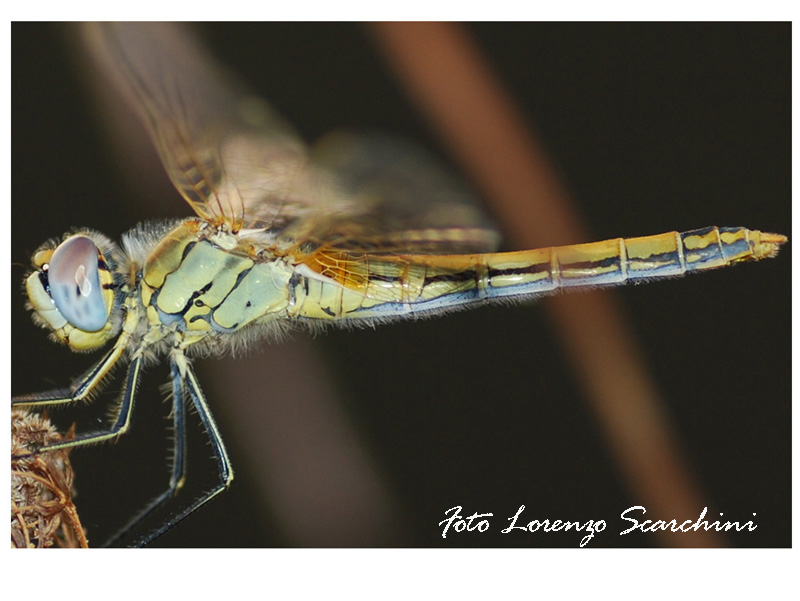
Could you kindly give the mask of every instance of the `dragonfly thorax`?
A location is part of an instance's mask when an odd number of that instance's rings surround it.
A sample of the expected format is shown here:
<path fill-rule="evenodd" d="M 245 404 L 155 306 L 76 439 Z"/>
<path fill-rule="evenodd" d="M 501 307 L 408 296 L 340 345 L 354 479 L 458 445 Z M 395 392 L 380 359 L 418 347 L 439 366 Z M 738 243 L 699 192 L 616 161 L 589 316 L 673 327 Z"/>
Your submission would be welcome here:
<path fill-rule="evenodd" d="M 239 332 L 247 327 L 274 321 L 283 317 L 290 302 L 289 281 L 293 272 L 287 262 L 254 245 L 253 239 L 241 240 L 236 236 L 207 231 L 202 222 L 191 218 L 179 224 L 167 233 L 152 249 L 143 263 L 137 290 L 151 330 L 168 337 L 170 333 L 179 333 L 180 346 L 187 347 L 197 342 L 215 340 L 225 335 Z"/>

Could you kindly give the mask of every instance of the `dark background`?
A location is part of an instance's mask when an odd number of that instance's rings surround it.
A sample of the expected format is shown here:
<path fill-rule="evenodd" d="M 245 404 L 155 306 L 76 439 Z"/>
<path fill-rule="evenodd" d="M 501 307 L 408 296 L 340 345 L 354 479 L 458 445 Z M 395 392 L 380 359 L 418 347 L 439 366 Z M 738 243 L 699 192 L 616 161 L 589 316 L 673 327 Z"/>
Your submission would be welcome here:
<path fill-rule="evenodd" d="M 791 235 L 790 174 L 790 24 L 470 24 L 468 28 L 542 142 L 598 239 L 735 224 Z M 498 535 L 521 503 L 529 518 L 605 519 L 610 525 L 590 546 L 656 546 L 653 535 L 618 536 L 621 510 L 640 503 L 625 487 L 541 309 L 535 306 L 485 308 L 437 319 L 355 331 L 331 331 L 312 342 L 324 357 L 345 414 L 378 469 L 396 508 L 397 528 L 374 544 L 425 546 L 578 546 L 574 534 Z M 686 454 L 710 505 L 709 516 L 745 522 L 756 512 L 757 531 L 727 535 L 726 544 L 748 547 L 791 545 L 790 245 L 777 260 L 618 291 Z M 94 116 L 93 104 L 77 72 L 62 25 L 15 23 L 12 28 L 12 261 L 26 264 L 40 242 L 77 225 L 95 228 L 115 239 L 141 219 L 158 216 L 143 206 Z M 413 139 L 445 157 L 445 152 L 383 62 L 364 27 L 350 24 L 228 24 L 201 26 L 211 48 L 311 140 L 335 128 L 380 129 Z M 133 431 L 119 443 L 75 452 L 79 510 L 93 542 L 101 541 L 165 484 L 165 404 L 152 401 L 167 373 L 154 367 L 142 394 Z M 256 484 L 247 459 L 252 450 L 227 436 L 238 478 L 230 491 L 157 541 L 164 546 L 296 546 Z M 25 270 L 12 268 L 12 394 L 62 386 L 89 366 L 94 357 L 75 355 L 49 342 L 44 332 L 31 324 L 19 286 Z M 438 523 L 452 506 L 496 514 L 490 533 L 441 537 Z M 235 416 L 225 412 L 224 383 L 206 385 L 223 433 L 233 430 Z M 162 216 L 189 214 L 172 196 L 164 200 Z M 263 361 L 258 391 L 270 389 L 270 364 Z M 57 414 L 68 426 L 70 411 Z"/>

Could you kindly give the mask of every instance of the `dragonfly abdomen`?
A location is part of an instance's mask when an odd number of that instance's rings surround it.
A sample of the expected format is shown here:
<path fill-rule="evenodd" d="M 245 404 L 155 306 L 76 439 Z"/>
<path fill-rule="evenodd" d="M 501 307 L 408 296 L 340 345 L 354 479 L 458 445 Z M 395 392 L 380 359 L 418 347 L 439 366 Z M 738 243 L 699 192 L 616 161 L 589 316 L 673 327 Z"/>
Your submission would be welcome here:
<path fill-rule="evenodd" d="M 785 237 L 737 227 L 710 227 L 682 233 L 674 232 L 651 236 L 625 239 L 620 238 L 599 242 L 510 253 L 487 254 L 489 288 L 497 296 L 549 292 L 560 288 L 622 284 L 632 280 L 649 279 L 680 276 L 688 272 L 724 267 L 737 262 L 761 259 L 775 254 Z"/>
<path fill-rule="evenodd" d="M 322 319 L 349 319 L 382 318 L 422 313 L 438 313 L 461 305 L 474 304 L 502 298 L 535 298 L 562 288 L 619 285 L 628 281 L 681 276 L 688 272 L 722 267 L 738 262 L 774 256 L 786 237 L 738 227 L 710 227 L 682 233 L 674 232 L 651 236 L 625 239 L 621 238 L 591 243 L 514 252 L 465 255 L 354 256 L 343 253 L 321 253 L 306 263 L 318 276 L 305 284 L 304 305 L 297 308 L 297 315 Z"/>

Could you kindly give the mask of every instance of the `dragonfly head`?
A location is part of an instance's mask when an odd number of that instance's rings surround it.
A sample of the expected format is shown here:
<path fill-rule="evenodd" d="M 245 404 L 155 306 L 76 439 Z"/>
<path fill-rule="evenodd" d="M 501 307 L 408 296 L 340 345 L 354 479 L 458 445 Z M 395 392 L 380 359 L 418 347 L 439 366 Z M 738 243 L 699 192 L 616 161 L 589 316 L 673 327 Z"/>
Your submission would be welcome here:
<path fill-rule="evenodd" d="M 36 251 L 32 259 L 34 269 L 26 278 L 25 287 L 35 323 L 52 330 L 52 337 L 77 351 L 88 351 L 100 347 L 118 333 L 120 321 L 114 309 L 119 305 L 116 299 L 117 287 L 114 280 L 116 248 L 110 240 L 95 232 L 84 231 L 66 235 L 60 243 L 53 241 L 46 243 Z"/>

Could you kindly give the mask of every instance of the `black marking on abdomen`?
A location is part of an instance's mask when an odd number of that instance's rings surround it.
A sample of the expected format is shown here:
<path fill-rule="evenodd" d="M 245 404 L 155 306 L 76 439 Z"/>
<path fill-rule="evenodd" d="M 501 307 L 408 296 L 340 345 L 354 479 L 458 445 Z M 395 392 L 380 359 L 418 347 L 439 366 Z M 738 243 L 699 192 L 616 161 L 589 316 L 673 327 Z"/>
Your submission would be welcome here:
<path fill-rule="evenodd" d="M 369 278 L 370 281 L 376 281 L 388 283 L 395 283 L 403 281 L 403 276 L 392 276 L 380 274 L 370 273 Z"/>
<path fill-rule="evenodd" d="M 559 264 L 561 269 L 578 270 L 591 270 L 612 267 L 619 267 L 620 263 L 620 256 L 611 256 L 613 257 L 608 257 L 601 260 L 571 262 L 564 264 Z"/>
<path fill-rule="evenodd" d="M 423 288 L 435 282 L 454 282 L 454 283 L 470 281 L 475 281 L 477 277 L 477 272 L 473 269 L 447 274 L 439 274 L 431 276 L 426 276 L 423 282 Z"/>
<path fill-rule="evenodd" d="M 548 264 L 538 263 L 527 266 L 515 268 L 499 269 L 489 268 L 488 275 L 489 278 L 498 277 L 520 275 L 532 275 L 542 273 L 548 273 L 550 268 Z"/>

